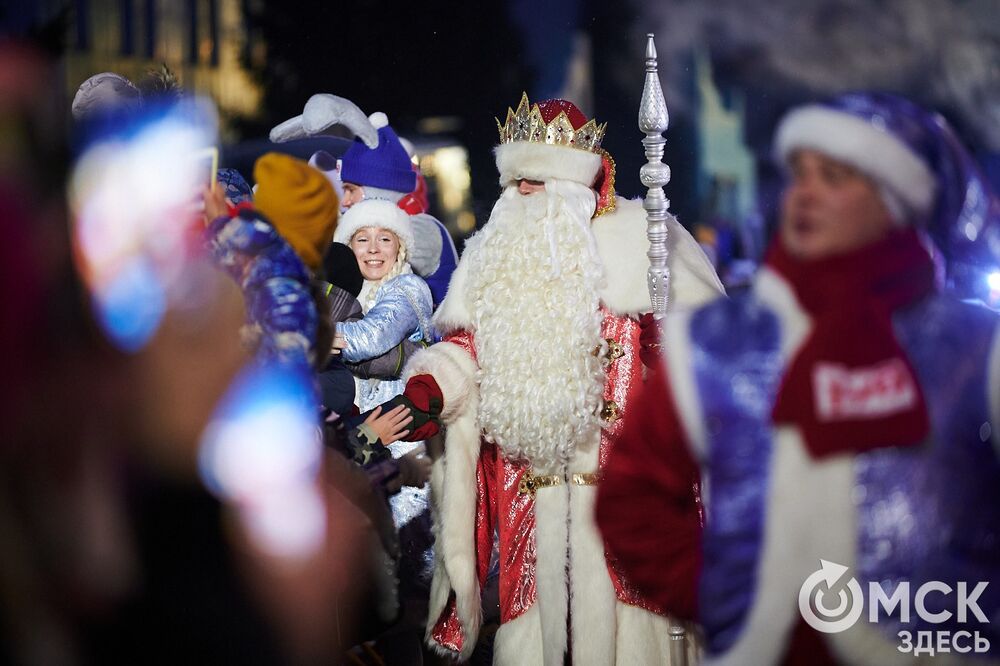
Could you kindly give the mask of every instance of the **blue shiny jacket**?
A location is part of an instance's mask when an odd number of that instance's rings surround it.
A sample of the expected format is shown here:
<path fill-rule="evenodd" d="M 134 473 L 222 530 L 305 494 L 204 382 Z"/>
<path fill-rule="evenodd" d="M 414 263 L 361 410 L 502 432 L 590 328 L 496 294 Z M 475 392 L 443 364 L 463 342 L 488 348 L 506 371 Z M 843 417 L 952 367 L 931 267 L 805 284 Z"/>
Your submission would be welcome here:
<path fill-rule="evenodd" d="M 358 362 L 379 356 L 387 352 L 407 338 L 413 341 L 425 340 L 433 343 L 433 331 L 431 323 L 433 308 L 431 292 L 424 280 L 413 274 L 403 274 L 386 281 L 378 290 L 375 303 L 362 320 L 337 323 L 337 331 L 344 335 L 346 346 L 342 353 L 343 359 L 348 362 Z M 358 388 L 357 402 L 360 410 L 364 412 L 400 394 L 405 386 L 402 380 L 360 380 Z"/>
<path fill-rule="evenodd" d="M 389 351 L 405 339 L 432 341 L 431 319 L 432 309 L 431 293 L 425 281 L 413 274 L 403 274 L 389 280 L 379 288 L 374 305 L 361 320 L 337 323 L 337 330 L 344 335 L 347 346 L 341 354 L 346 362 L 358 362 L 379 356 Z"/>
<path fill-rule="evenodd" d="M 264 217 L 252 210 L 243 210 L 234 218 L 220 217 L 211 223 L 206 232 L 208 248 L 218 265 L 235 279 L 243 291 L 248 327 L 260 337 L 257 357 L 260 362 L 277 362 L 298 367 L 304 372 L 311 372 L 318 326 L 318 314 L 310 290 L 311 276 L 295 251 Z"/>

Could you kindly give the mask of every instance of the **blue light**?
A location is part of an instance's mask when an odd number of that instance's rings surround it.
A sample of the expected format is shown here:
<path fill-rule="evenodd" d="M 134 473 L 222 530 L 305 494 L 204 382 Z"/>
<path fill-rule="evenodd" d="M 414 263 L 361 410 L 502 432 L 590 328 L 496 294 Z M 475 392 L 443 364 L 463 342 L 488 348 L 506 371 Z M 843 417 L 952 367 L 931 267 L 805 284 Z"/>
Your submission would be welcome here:
<path fill-rule="evenodd" d="M 318 481 L 323 449 L 318 414 L 312 406 L 312 388 L 304 376 L 281 366 L 252 366 L 240 375 L 221 402 L 203 436 L 199 453 L 199 465 L 202 481 L 209 490 L 235 509 L 253 544 L 268 554 L 288 558 L 308 557 L 323 545 L 327 528 L 327 516 Z"/>
<path fill-rule="evenodd" d="M 141 257 L 134 257 L 115 275 L 111 282 L 95 294 L 94 305 L 98 319 L 113 342 L 125 351 L 130 353 L 142 348 L 148 341 L 160 324 L 166 308 L 166 295 L 162 284 L 150 263 Z"/>
<path fill-rule="evenodd" d="M 1000 291 L 1000 271 L 995 271 L 988 274 L 987 279 L 987 283 L 989 287 L 992 291 Z"/>

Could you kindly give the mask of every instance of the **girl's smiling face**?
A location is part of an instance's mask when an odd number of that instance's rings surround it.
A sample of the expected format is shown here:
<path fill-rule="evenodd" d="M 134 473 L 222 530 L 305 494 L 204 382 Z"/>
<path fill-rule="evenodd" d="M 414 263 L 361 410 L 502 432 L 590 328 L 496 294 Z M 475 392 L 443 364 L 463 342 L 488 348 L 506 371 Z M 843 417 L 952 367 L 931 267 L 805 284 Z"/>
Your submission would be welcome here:
<path fill-rule="evenodd" d="M 380 280 L 391 270 L 395 263 L 399 252 L 399 240 L 394 233 L 386 229 L 374 227 L 366 227 L 357 231 L 351 238 L 350 245 L 357 258 L 362 275 L 366 280 L 373 281 Z"/>

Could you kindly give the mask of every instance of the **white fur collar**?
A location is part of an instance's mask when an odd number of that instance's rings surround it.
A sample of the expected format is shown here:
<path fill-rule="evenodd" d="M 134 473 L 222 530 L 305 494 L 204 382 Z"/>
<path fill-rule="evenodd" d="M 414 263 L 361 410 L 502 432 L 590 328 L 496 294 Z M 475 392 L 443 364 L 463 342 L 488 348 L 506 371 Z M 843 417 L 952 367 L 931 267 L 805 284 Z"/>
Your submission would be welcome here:
<path fill-rule="evenodd" d="M 592 220 L 592 224 L 597 250 L 605 269 L 606 284 L 600 291 L 601 303 L 616 315 L 635 317 L 652 309 L 646 279 L 649 264 L 646 214 L 641 201 L 618 198 L 615 211 Z M 724 293 L 724 289 L 709 261 L 694 238 L 671 216 L 668 223 L 670 273 L 670 308 L 697 306 Z M 472 328 L 472 318 L 466 294 L 467 275 L 469 270 L 474 270 L 463 257 L 452 276 L 447 294 L 435 316 L 435 325 L 439 333 L 446 334 L 455 330 Z"/>

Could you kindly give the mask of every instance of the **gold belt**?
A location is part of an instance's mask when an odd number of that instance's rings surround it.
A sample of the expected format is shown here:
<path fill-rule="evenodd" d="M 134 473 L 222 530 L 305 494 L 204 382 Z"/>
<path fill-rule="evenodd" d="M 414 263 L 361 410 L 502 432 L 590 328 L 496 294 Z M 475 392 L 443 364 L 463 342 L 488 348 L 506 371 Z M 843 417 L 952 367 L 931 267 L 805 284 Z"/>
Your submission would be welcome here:
<path fill-rule="evenodd" d="M 527 494 L 533 496 L 538 489 L 558 486 L 565 482 L 565 477 L 562 475 L 534 475 L 527 471 L 522 477 L 520 481 L 518 490 L 519 494 Z M 574 485 L 583 486 L 593 486 L 597 485 L 599 478 L 599 473 L 572 473 L 569 478 L 569 482 Z"/>

